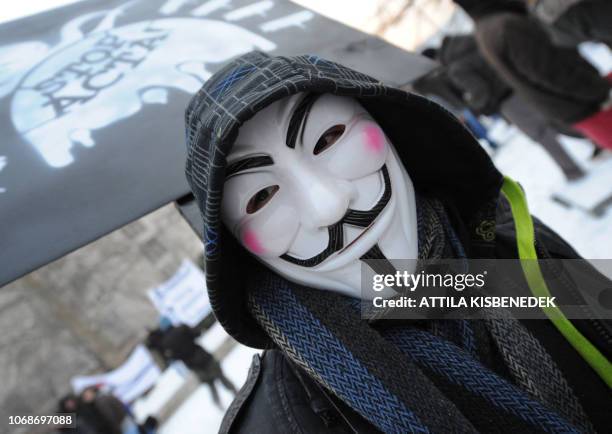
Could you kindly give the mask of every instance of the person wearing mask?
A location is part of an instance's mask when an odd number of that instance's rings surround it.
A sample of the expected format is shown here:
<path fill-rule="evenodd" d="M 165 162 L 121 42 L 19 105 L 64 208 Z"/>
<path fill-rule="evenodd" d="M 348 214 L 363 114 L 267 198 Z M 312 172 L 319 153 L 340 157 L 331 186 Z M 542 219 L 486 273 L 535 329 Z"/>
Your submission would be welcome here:
<path fill-rule="evenodd" d="M 210 77 L 189 103 L 185 116 L 187 149 L 186 176 L 202 215 L 207 285 L 212 308 L 222 327 L 240 343 L 266 351 L 255 357 L 246 382 L 224 418 L 220 433 L 488 432 L 605 432 L 609 424 L 611 374 L 609 328 L 604 321 L 585 322 L 523 321 L 510 316 L 477 320 L 408 320 L 364 319 L 360 307 L 371 300 L 371 291 L 361 286 L 361 266 L 394 269 L 394 261 L 482 258 L 579 257 L 574 250 L 549 228 L 530 216 L 522 189 L 514 181 L 501 175 L 479 143 L 452 114 L 428 99 L 387 85 L 367 75 L 315 55 L 280 57 L 254 52 L 236 58 Z M 554 292 L 571 281 L 547 278 L 541 283 Z M 384 287 L 379 294 L 386 299 L 397 295 L 392 287 Z M 556 327 L 572 327 L 569 338 Z M 609 285 L 609 281 L 591 269 L 590 273 Z M 587 352 L 573 338 L 588 346 Z M 381 265 L 366 265 L 376 259 Z"/>

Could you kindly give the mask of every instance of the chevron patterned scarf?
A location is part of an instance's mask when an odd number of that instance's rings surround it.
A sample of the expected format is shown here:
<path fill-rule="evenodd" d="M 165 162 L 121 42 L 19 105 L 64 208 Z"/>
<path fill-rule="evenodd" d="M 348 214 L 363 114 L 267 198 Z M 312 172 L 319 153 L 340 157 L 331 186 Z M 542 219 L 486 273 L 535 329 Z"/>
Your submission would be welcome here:
<path fill-rule="evenodd" d="M 248 302 L 251 313 L 284 354 L 320 385 L 357 412 L 378 429 L 388 433 L 562 432 L 567 433 L 594 432 L 587 417 L 557 366 L 537 340 L 517 320 L 502 312 L 481 312 L 483 320 L 442 320 L 419 322 L 380 321 L 374 325 L 360 318 L 359 303 L 347 297 L 294 284 L 266 269 L 261 269 L 252 276 Z M 462 257 L 463 249 L 452 229 L 442 204 L 438 201 L 420 198 L 418 202 L 419 256 L 423 258 L 446 257 Z"/>

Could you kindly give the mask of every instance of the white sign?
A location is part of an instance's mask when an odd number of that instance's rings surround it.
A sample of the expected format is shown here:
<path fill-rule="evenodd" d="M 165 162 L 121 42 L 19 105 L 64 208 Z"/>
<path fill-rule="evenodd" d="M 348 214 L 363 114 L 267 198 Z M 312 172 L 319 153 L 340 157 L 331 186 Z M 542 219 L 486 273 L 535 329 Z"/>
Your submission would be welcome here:
<path fill-rule="evenodd" d="M 195 93 L 210 76 L 209 66 L 224 63 L 234 57 L 253 50 L 270 51 L 276 49 L 276 44 L 238 25 L 223 21 L 197 18 L 167 18 L 168 11 L 177 11 L 189 2 L 174 1 L 165 3 L 159 12 L 166 17 L 120 25 L 116 23 L 136 2 L 130 1 L 112 9 L 94 11 L 73 18 L 61 27 L 58 44 L 52 46 L 44 41 L 28 41 L 0 46 L 0 99 L 12 92 L 11 115 L 16 130 L 41 156 L 50 167 L 59 168 L 73 164 L 76 145 L 90 148 L 96 145 L 96 132 L 117 122 L 135 116 L 147 104 L 165 104 L 170 90 L 182 91 L 189 95 Z M 229 7 L 230 0 L 211 0 L 191 12 L 193 16 L 201 17 L 221 7 Z"/>
<path fill-rule="evenodd" d="M 165 316 L 171 320 L 174 325 L 184 324 L 194 327 L 208 315 L 212 311 L 207 293 L 204 273 L 192 262 L 188 260 L 184 260 L 181 266 L 172 278 L 160 285 L 148 291 L 149 297 L 162 316 Z"/>
<path fill-rule="evenodd" d="M 129 404 L 144 393 L 154 385 L 161 373 L 159 368 L 154 361 L 149 351 L 142 345 L 138 345 L 134 350 L 126 361 L 119 367 L 109 372 L 103 374 L 88 376 L 82 376 L 74 377 L 71 381 L 73 391 L 77 394 L 81 393 L 85 388 L 92 386 L 98 386 L 105 389 L 126 404 Z"/>

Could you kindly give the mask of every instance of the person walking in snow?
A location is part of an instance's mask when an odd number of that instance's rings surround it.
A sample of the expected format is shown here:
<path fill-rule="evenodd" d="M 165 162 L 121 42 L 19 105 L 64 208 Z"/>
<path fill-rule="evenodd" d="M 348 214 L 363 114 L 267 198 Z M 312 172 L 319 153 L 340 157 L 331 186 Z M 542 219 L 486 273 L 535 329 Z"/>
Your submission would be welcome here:
<path fill-rule="evenodd" d="M 436 59 L 440 61 L 446 71 L 450 86 L 456 88 L 467 106 L 476 114 L 489 116 L 500 114 L 509 122 L 513 124 L 532 140 L 543 147 L 546 152 L 550 155 L 568 180 L 575 180 L 584 176 L 584 172 L 562 147 L 557 138 L 560 133 L 559 126 L 554 124 L 535 108 L 530 106 L 503 81 L 481 55 L 473 35 L 458 35 L 445 37 L 439 50 L 436 50 Z M 416 90 L 429 90 L 421 84 L 432 74 L 428 74 L 415 82 L 414 86 Z M 565 128 L 562 133 L 576 135 L 570 128 Z"/>
<path fill-rule="evenodd" d="M 217 389 L 216 383 L 219 382 L 229 391 L 236 395 L 238 391 L 233 383 L 224 374 L 220 364 L 214 357 L 195 341 L 200 335 L 200 331 L 184 324 L 176 326 L 169 324 L 161 331 L 157 345 L 166 360 L 180 360 L 191 370 L 195 373 L 200 381 L 208 385 L 210 389 L 213 401 L 218 407 L 222 408 L 219 393 Z"/>
<path fill-rule="evenodd" d="M 515 93 L 548 118 L 559 124 L 571 126 L 602 148 L 612 148 L 612 98 L 611 77 L 604 77 L 573 48 L 555 46 L 544 28 L 528 16 L 522 3 L 513 1 L 454 0 L 474 19 L 476 40 L 483 56 Z"/>

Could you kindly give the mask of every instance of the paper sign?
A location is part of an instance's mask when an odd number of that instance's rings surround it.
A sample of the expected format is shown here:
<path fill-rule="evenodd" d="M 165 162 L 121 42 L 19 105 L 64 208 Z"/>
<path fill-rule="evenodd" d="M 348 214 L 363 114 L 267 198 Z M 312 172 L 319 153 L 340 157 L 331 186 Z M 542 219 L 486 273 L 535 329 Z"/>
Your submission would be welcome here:
<path fill-rule="evenodd" d="M 208 315 L 212 311 L 207 293 L 204 273 L 194 264 L 189 260 L 184 260 L 181 266 L 172 278 L 158 286 L 149 290 L 148 295 L 151 300 L 160 313 L 170 319 L 174 325 L 184 324 L 194 327 Z"/>
<path fill-rule="evenodd" d="M 104 389 L 122 401 L 123 403 L 128 404 L 136 399 L 154 385 L 161 373 L 159 368 L 154 361 L 149 351 L 142 345 L 138 345 L 134 350 L 126 361 L 119 367 L 109 372 L 103 374 L 88 376 L 80 376 L 74 377 L 71 381 L 73 391 L 77 394 L 81 393 L 84 389 L 90 386 L 98 386 Z"/>

